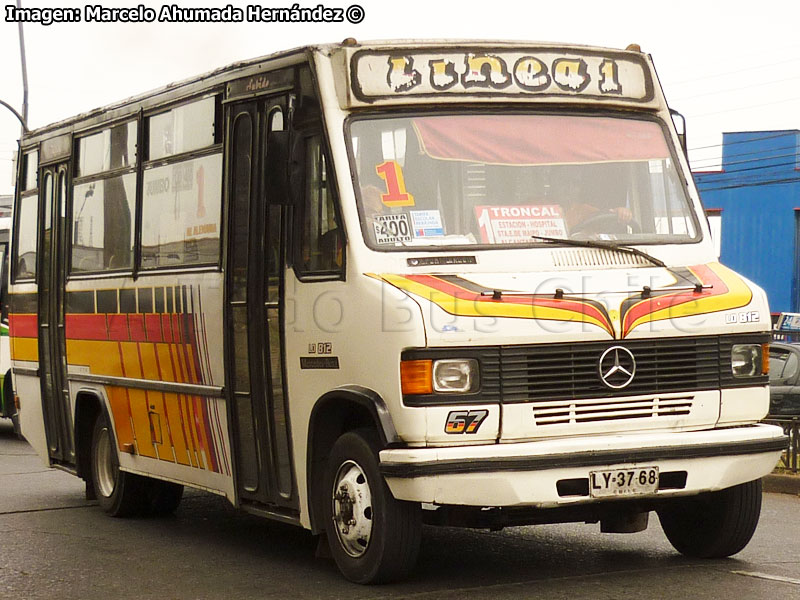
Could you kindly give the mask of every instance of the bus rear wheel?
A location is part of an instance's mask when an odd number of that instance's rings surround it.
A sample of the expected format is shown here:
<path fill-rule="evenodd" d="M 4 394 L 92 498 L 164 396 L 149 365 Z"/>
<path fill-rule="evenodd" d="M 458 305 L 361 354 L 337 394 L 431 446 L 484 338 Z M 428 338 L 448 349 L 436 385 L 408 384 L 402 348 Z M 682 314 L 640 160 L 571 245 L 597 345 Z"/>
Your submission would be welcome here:
<path fill-rule="evenodd" d="M 150 515 L 157 516 L 164 516 L 174 513 L 181 501 L 184 489 L 183 485 L 161 480 L 150 479 L 147 483 L 149 484 L 149 488 L 147 492 L 147 508 Z"/>
<path fill-rule="evenodd" d="M 684 499 L 677 499 L 658 511 L 660 521 L 667 538 L 676 550 L 685 555 L 698 558 L 724 558 L 737 553 L 745 547 L 753 536 L 760 516 L 762 496 L 762 483 L 760 479 L 722 490 Z"/>
<path fill-rule="evenodd" d="M 361 584 L 384 583 L 401 579 L 407 576 L 415 565 L 421 540 L 421 506 L 416 503 L 399 501 L 394 498 L 379 471 L 378 464 L 379 445 L 376 434 L 370 430 L 359 430 L 343 434 L 335 443 L 329 455 L 323 481 L 326 532 L 332 555 L 340 571 L 348 580 Z"/>
<path fill-rule="evenodd" d="M 98 503 L 105 512 L 114 517 L 124 517 L 142 514 L 148 507 L 148 480 L 144 477 L 119 470 L 119 463 L 112 430 L 105 417 L 98 416 L 93 429 L 91 451 L 91 471 L 93 484 Z"/>

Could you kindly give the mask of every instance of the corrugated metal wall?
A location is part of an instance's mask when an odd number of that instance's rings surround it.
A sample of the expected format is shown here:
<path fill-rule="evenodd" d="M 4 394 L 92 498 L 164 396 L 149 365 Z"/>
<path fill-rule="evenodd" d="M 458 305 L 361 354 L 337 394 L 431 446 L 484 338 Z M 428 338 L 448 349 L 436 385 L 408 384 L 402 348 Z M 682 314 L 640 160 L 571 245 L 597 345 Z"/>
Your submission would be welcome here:
<path fill-rule="evenodd" d="M 698 172 L 694 174 L 705 208 L 722 209 L 721 242 L 721 261 L 764 288 L 768 294 L 771 312 L 800 311 L 800 302 L 798 286 L 798 218 L 796 209 L 800 209 L 800 130 L 724 133 L 723 139 L 722 170 L 713 172 Z"/>

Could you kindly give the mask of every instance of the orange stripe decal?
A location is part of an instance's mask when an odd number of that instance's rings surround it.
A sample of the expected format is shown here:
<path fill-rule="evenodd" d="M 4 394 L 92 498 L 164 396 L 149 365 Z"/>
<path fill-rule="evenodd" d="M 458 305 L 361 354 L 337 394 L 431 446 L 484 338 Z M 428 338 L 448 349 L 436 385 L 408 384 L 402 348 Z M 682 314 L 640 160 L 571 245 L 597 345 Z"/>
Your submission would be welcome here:
<path fill-rule="evenodd" d="M 508 296 L 497 299 L 481 294 L 474 284 L 457 277 L 445 277 L 429 275 L 401 275 L 387 274 L 369 275 L 375 278 L 380 279 L 400 289 L 428 300 L 450 314 L 458 316 L 485 317 L 501 317 L 576 322 L 594 325 L 614 337 L 614 328 L 602 304 L 591 300 L 568 298 L 556 298 L 552 295 Z"/>
<path fill-rule="evenodd" d="M 622 337 L 626 336 L 634 329 L 642 324 L 671 319 L 712 313 L 744 307 L 752 301 L 752 292 L 742 279 L 729 269 L 718 263 L 711 263 L 706 265 L 695 265 L 687 268 L 688 275 L 687 280 L 705 287 L 701 291 L 683 290 L 674 292 L 653 290 L 651 298 L 637 301 L 630 299 L 623 303 Z"/>
<path fill-rule="evenodd" d="M 458 276 L 366 274 L 392 285 L 406 292 L 428 300 L 449 314 L 472 317 L 500 317 L 577 322 L 597 326 L 615 338 L 615 329 L 611 319 L 603 304 L 594 300 L 573 297 L 557 298 L 552 295 L 502 295 L 496 299 L 484 293 L 490 291 Z M 674 291 L 653 289 L 649 298 L 641 299 L 641 292 L 623 301 L 620 307 L 622 339 L 637 327 L 645 323 L 705 314 L 744 307 L 752 301 L 752 292 L 742 279 L 729 269 L 716 262 L 705 265 L 669 269 L 675 276 L 690 284 L 704 286 L 700 292 L 692 289 Z"/>

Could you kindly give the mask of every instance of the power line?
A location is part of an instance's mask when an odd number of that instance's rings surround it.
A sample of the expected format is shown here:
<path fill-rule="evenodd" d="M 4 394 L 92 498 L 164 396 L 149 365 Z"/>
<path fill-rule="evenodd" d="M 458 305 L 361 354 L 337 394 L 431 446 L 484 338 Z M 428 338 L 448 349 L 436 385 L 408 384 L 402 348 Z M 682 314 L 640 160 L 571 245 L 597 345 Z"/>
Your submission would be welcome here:
<path fill-rule="evenodd" d="M 700 77 L 671 83 L 670 85 L 683 85 L 700 81 L 706 81 L 712 79 L 716 79 L 732 75 L 740 75 L 741 73 L 758 70 L 762 70 L 767 67 L 782 65 L 798 61 L 800 57 L 796 57 L 785 60 L 769 63 L 760 63 L 759 65 L 713 75 Z M 789 46 L 790 50 L 798 46 Z"/>
<path fill-rule="evenodd" d="M 740 183 L 729 185 L 710 188 L 700 189 L 698 190 L 701 194 L 706 192 L 733 189 L 737 189 L 749 187 L 767 186 L 772 185 L 800 182 L 800 176 L 795 177 L 781 178 L 756 182 Z"/>
<path fill-rule="evenodd" d="M 750 138 L 746 140 L 742 140 L 707 146 L 696 147 L 694 148 L 689 148 L 689 151 L 704 149 L 708 149 L 734 145 L 778 138 L 791 135 L 800 136 L 800 131 L 796 130 L 786 130 L 781 132 L 765 136 L 754 138 Z"/>
<path fill-rule="evenodd" d="M 778 155 L 772 155 L 763 157 L 737 161 L 725 161 L 722 163 L 713 165 L 709 165 L 703 168 L 719 167 L 724 168 L 724 173 L 734 173 L 743 169 L 737 169 L 729 170 L 725 167 L 732 165 L 742 165 L 753 164 L 766 161 L 784 158 L 800 158 L 800 152 L 793 153 L 790 153 Z M 776 163 L 772 165 L 766 165 L 762 168 L 769 168 L 775 166 L 795 165 L 798 162 L 796 160 L 790 163 Z"/>
<path fill-rule="evenodd" d="M 752 179 L 760 174 L 752 172 L 757 171 L 768 171 L 776 169 L 778 167 L 793 167 L 798 163 L 794 162 L 781 163 L 770 165 L 765 165 L 732 170 L 707 173 L 696 173 L 701 177 L 712 177 L 718 181 L 745 180 Z M 796 167 L 795 169 L 782 169 L 783 172 L 793 170 L 797 171 Z M 747 175 L 739 175 L 742 173 L 747 173 Z"/>
<path fill-rule="evenodd" d="M 783 166 L 793 166 L 797 164 L 795 160 L 791 162 L 770 165 L 755 167 L 751 167 L 722 172 L 715 176 L 721 179 L 728 177 L 729 180 L 736 178 L 736 174 L 740 173 L 771 169 Z"/>
<path fill-rule="evenodd" d="M 680 102 L 686 100 L 710 96 L 748 89 L 753 89 L 753 85 L 741 86 L 741 87 L 721 89 L 709 92 L 687 96 L 678 96 L 674 99 Z M 795 76 L 793 77 L 785 77 L 780 79 L 759 83 L 759 87 L 780 83 L 793 80 L 800 79 L 800 76 Z"/>
<path fill-rule="evenodd" d="M 686 117 L 696 118 L 741 111 L 753 108 L 758 108 L 768 106 L 772 106 L 789 102 L 800 100 L 800 97 L 793 97 L 777 101 L 752 105 L 748 105 L 740 107 L 717 111 L 695 114 L 687 114 Z"/>
<path fill-rule="evenodd" d="M 724 154 L 723 158 L 725 159 L 743 156 L 751 156 L 764 153 L 767 150 L 761 149 L 762 150 L 740 153 Z M 798 144 L 796 143 L 788 146 L 770 147 L 767 151 L 778 151 L 798 148 Z M 717 160 L 717 156 L 712 158 L 698 159 L 692 162 L 701 162 L 711 160 Z M 718 165 L 715 163 L 711 165 L 707 165 L 707 167 L 712 167 Z M 718 166 L 721 166 L 720 162 Z"/>

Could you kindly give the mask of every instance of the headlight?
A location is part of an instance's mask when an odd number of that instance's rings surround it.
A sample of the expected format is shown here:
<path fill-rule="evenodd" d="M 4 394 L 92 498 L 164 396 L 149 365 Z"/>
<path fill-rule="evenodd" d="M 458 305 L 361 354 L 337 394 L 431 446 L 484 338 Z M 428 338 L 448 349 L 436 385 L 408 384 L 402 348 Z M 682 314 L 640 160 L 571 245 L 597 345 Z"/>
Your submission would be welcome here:
<path fill-rule="evenodd" d="M 474 359 L 441 359 L 433 361 L 433 387 L 436 392 L 449 393 L 465 393 L 477 391 L 480 385 L 478 362 Z"/>
<path fill-rule="evenodd" d="M 424 359 L 422 360 L 403 360 L 400 364 L 402 393 L 406 395 L 429 395 L 435 393 L 476 393 L 480 387 L 480 373 L 479 364 L 476 359 Z"/>
<path fill-rule="evenodd" d="M 765 368 L 765 354 L 764 347 L 760 344 L 733 344 L 731 352 L 731 364 L 732 372 L 735 377 L 749 377 L 760 376 L 768 372 L 768 368 Z"/>

